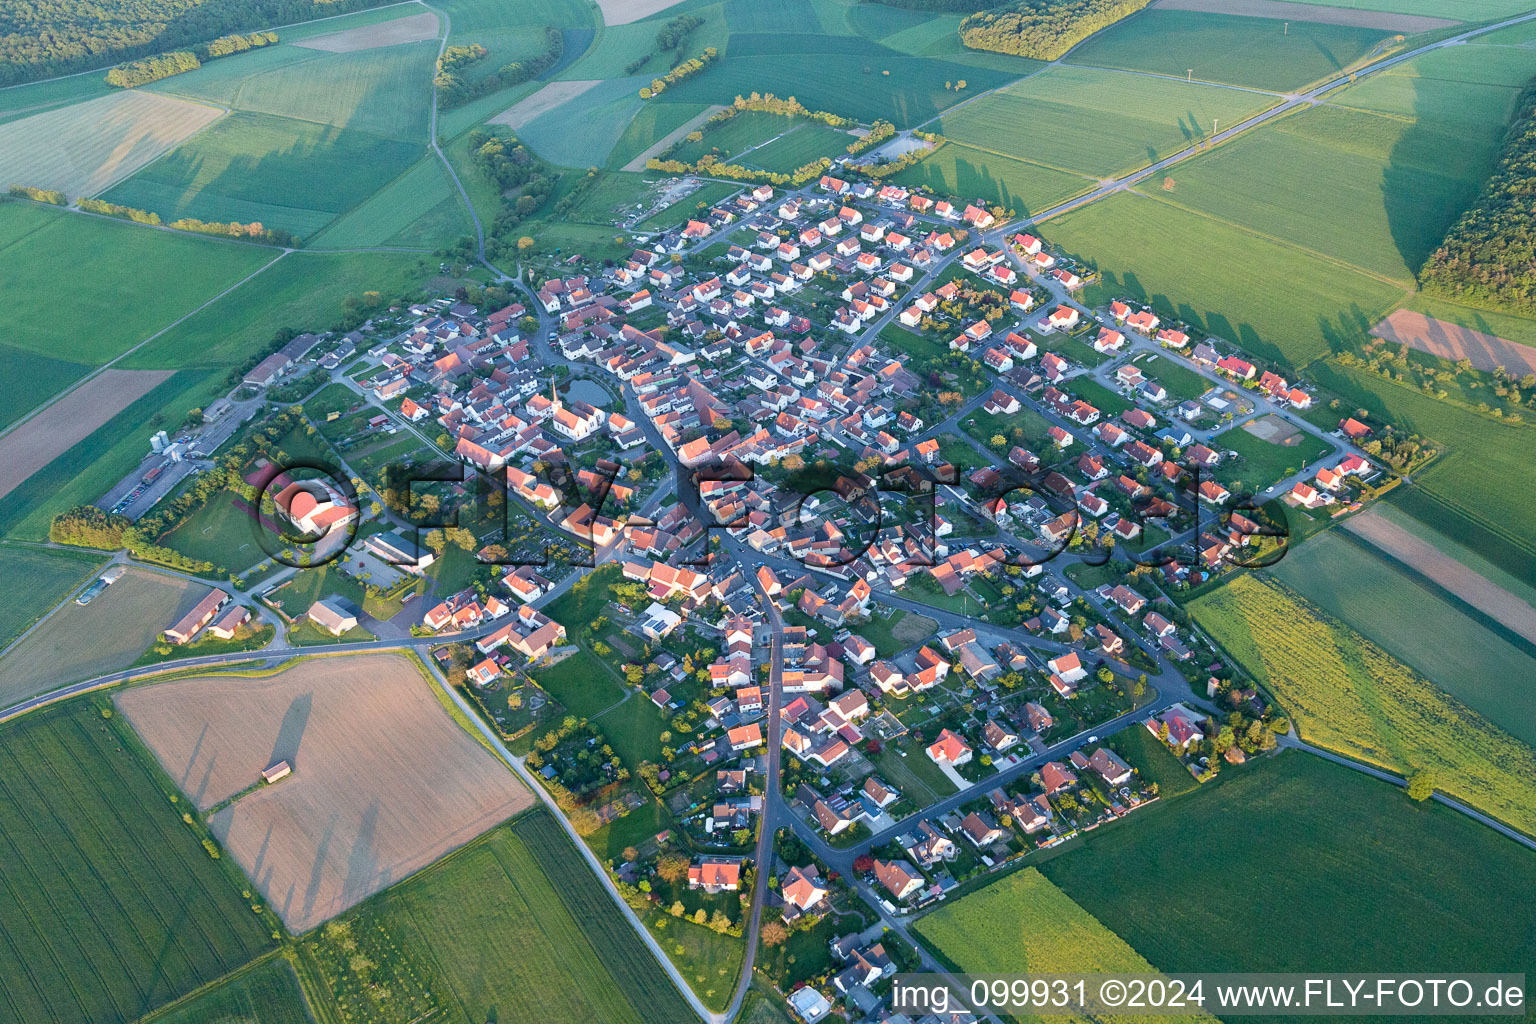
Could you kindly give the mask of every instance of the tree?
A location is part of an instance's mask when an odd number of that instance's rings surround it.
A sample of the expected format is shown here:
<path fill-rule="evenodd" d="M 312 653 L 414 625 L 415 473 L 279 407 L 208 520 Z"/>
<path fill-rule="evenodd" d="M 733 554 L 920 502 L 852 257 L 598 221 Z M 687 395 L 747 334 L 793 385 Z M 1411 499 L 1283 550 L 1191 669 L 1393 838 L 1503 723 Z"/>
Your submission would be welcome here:
<path fill-rule="evenodd" d="M 660 857 L 657 862 L 656 869 L 657 875 L 669 883 L 677 883 L 686 877 L 689 869 L 689 862 L 687 857 L 678 853 L 668 853 Z"/>
<path fill-rule="evenodd" d="M 859 874 L 864 874 L 874 869 L 874 861 L 873 857 L 867 854 L 863 854 L 855 858 L 852 865 L 854 871 Z"/>
<path fill-rule="evenodd" d="M 1414 772 L 1408 779 L 1407 792 L 1410 798 L 1418 802 L 1423 802 L 1431 797 L 1435 789 L 1436 782 L 1433 771 L 1428 768 L 1422 768 Z"/>
<path fill-rule="evenodd" d="M 761 941 L 765 947 L 777 947 L 786 942 L 789 936 L 788 930 L 782 921 L 774 920 L 764 924 L 761 930 Z"/>
<path fill-rule="evenodd" d="M 529 236 L 521 236 L 517 242 L 517 247 L 520 252 L 524 252 L 532 248 L 535 244 L 535 240 Z"/>

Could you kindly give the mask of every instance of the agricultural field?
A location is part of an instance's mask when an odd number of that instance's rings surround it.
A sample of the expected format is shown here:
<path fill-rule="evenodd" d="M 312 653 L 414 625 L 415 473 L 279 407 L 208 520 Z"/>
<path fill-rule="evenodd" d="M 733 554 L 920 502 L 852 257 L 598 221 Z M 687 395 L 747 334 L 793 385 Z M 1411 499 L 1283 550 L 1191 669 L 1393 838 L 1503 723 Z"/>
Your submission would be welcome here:
<path fill-rule="evenodd" d="M 1462 566 L 1512 595 L 1515 600 L 1536 608 L 1536 586 L 1529 579 L 1516 576 L 1508 565 L 1497 564 L 1413 517 L 1399 507 L 1397 499 L 1409 490 L 1392 493 L 1387 501 L 1375 505 L 1368 515 L 1404 532 L 1417 540 L 1429 545 L 1441 554 L 1454 560 Z"/>
<path fill-rule="evenodd" d="M 974 974 L 1001 973 L 1119 973 L 1154 974 L 1157 970 L 1127 943 L 1069 897 L 1035 867 L 1012 873 L 924 916 L 913 927 L 925 943 L 959 971 Z M 1169 1020 L 1214 1021 L 1209 1015 L 1171 1016 Z M 1108 1021 L 1135 1019 L 1111 1015 L 1092 1019 Z"/>
<path fill-rule="evenodd" d="M 8 311 L 6 344 L 26 352 L 91 366 L 107 362 L 170 324 L 261 267 L 276 255 L 272 250 L 209 238 L 166 231 L 149 231 L 123 221 L 74 214 L 25 202 L 0 202 L 0 256 L 8 270 L 0 284 L 0 302 Z M 59 331 L 58 311 L 64 308 L 90 329 Z M 153 290 L 142 287 L 146 279 L 157 282 Z"/>
<path fill-rule="evenodd" d="M 56 395 L 89 372 L 93 367 L 82 364 L 31 353 L 0 342 L 0 430 L 22 417 L 39 403 L 40 396 Z"/>
<path fill-rule="evenodd" d="M 1089 68 L 1057 66 L 945 114 L 938 122 L 938 131 L 955 142 L 1094 178 L 1117 176 L 1205 140 L 1212 132 L 1213 120 L 1230 126 L 1274 104 L 1275 98 L 1263 94 Z"/>
<path fill-rule="evenodd" d="M 68 600 L 22 641 L 0 657 L 0 706 L 7 706 L 37 694 L 129 667 L 159 635 L 207 593 L 208 586 L 135 566 L 85 607 Z M 80 643 L 82 635 L 92 637 L 91 643 Z"/>
<path fill-rule="evenodd" d="M 912 188 L 925 187 L 941 195 L 976 199 L 1003 206 L 1021 216 L 1042 211 L 1090 190 L 1095 182 L 1088 177 L 951 142 L 943 145 L 931 155 L 890 177 L 890 181 Z"/>
<path fill-rule="evenodd" d="M 603 166 L 629 124 L 645 103 L 638 95 L 641 79 L 625 78 L 598 82 L 514 128 L 519 138 L 544 159 L 558 166 L 577 168 Z M 577 122 L 583 128 L 578 133 L 569 129 Z M 556 83 L 562 86 L 574 83 Z"/>
<path fill-rule="evenodd" d="M 678 139 L 687 134 L 683 129 L 697 120 L 705 118 L 716 105 L 700 103 L 670 103 L 663 100 L 646 104 L 627 125 L 609 154 L 608 167 L 643 171 L 644 157 L 652 148 L 665 141 L 675 132 L 681 132 Z"/>
<path fill-rule="evenodd" d="M 1392 34 L 1385 29 L 1292 20 L 1286 26 L 1278 19 L 1176 9 L 1150 9 L 1096 34 L 1069 54 L 1070 63 L 1162 74 L 1261 89 L 1289 92 L 1310 83 L 1337 77 Z"/>
<path fill-rule="evenodd" d="M 1426 767 L 1435 772 L 1443 791 L 1527 832 L 1536 832 L 1536 800 L 1528 781 L 1536 775 L 1536 751 L 1353 629 L 1277 581 L 1249 573 L 1193 601 L 1189 607 L 1197 622 L 1231 656 L 1272 692 L 1298 725 L 1303 740 L 1402 774 Z"/>
<path fill-rule="evenodd" d="M 156 1015 L 144 1024 L 309 1024 L 312 1017 L 292 966 L 280 957 L 274 956 L 165 1013 Z"/>
<path fill-rule="evenodd" d="M 86 1020 L 108 1024 L 130 1021 L 237 968 L 270 947 L 270 924 L 242 902 L 235 880 L 202 848 L 199 831 L 182 823 L 164 782 L 141 755 L 125 725 L 103 718 L 91 702 L 77 701 L 26 716 L 0 728 L 0 846 L 7 866 L 0 889 L 0 975 L 5 978 L 6 1010 L 17 1021 Z"/>
<path fill-rule="evenodd" d="M 488 56 L 468 71 L 470 81 L 491 73 L 508 62 L 532 56 L 544 50 L 543 28 L 551 24 L 566 30 L 566 60 L 574 58 L 588 47 L 595 16 L 590 5 L 579 0 L 522 0 L 514 6 L 490 0 L 447 0 L 438 6 L 448 17 L 451 27 L 449 43 L 453 45 L 479 44 L 488 48 Z"/>
<path fill-rule="evenodd" d="M 93 196 L 131 174 L 215 121 L 222 113 L 219 107 L 128 89 L 84 102 L 27 116 L 0 125 L 0 180 L 63 192 L 70 199 Z"/>
<path fill-rule="evenodd" d="M 303 946 L 336 997 L 334 1008 L 346 1024 L 403 1024 L 423 1018 L 465 1024 L 493 1019 L 503 1024 L 542 1024 L 547 1021 L 632 1021 L 644 1024 L 673 1024 L 689 1015 L 685 1004 L 560 828 L 545 810 L 537 810 L 490 834 L 308 937 Z"/>
<path fill-rule="evenodd" d="M 1144 810 L 1042 865 L 1043 874 L 1163 971 L 1415 970 L 1428 961 L 1449 970 L 1527 970 L 1536 955 L 1536 862 L 1528 851 L 1464 816 L 1436 804 L 1415 805 L 1399 790 L 1347 768 L 1298 752 L 1288 752 L 1251 770 L 1224 775 L 1189 797 Z M 1486 920 L 1520 921 L 1514 928 L 1489 930 Z"/>
<path fill-rule="evenodd" d="M 1523 0 L 1462 0 L 1455 7 L 1454 12 L 1458 18 L 1471 22 L 1507 17 L 1529 10 Z M 1435 0 L 1362 0 L 1351 5 L 1363 9 L 1403 14 L 1445 17 L 1448 12 L 1444 4 Z M 1324 6 L 1335 6 L 1338 0 L 1296 0 L 1296 2 Z"/>
<path fill-rule="evenodd" d="M 416 871 L 530 805 L 533 797 L 524 786 L 443 711 L 417 665 L 407 658 L 386 654 L 300 660 L 269 674 L 193 677 L 122 691 L 116 702 L 175 782 L 200 810 L 218 808 L 209 819 L 210 828 L 292 931 L 305 932 Z M 295 768 L 292 778 L 248 793 L 262 770 L 283 759 Z"/>
<path fill-rule="evenodd" d="M 1231 341 L 1260 356 L 1298 367 L 1312 362 L 1349 338 L 1357 337 L 1402 297 L 1403 288 L 1321 260 L 1313 255 L 1214 220 L 1196 216 L 1158 197 L 1118 194 L 1050 221 L 1042 229 L 1048 240 L 1093 263 L 1104 277 L 1086 289 L 1084 302 L 1096 306 L 1116 296 L 1128 296 Z M 1285 280 L 1283 291 L 1253 287 L 1253 280 Z"/>
<path fill-rule="evenodd" d="M 1536 671 L 1536 658 L 1509 639 L 1397 566 L 1335 530 L 1323 533 L 1294 549 L 1269 573 L 1329 615 L 1335 616 L 1520 740 L 1536 747 L 1536 700 L 1525 683 Z"/>
<path fill-rule="evenodd" d="M 442 247 L 471 232 L 472 225 L 441 161 L 434 155 L 427 155 L 375 195 L 332 223 L 312 240 L 311 249 L 393 246 L 428 248 Z"/>
<path fill-rule="evenodd" d="M 0 591 L 13 595 L 25 595 L 25 600 L 14 600 L 0 607 L 0 651 L 11 644 L 22 632 L 87 581 L 105 563 L 102 556 L 83 551 L 55 550 L 7 545 L 0 549 Z"/>

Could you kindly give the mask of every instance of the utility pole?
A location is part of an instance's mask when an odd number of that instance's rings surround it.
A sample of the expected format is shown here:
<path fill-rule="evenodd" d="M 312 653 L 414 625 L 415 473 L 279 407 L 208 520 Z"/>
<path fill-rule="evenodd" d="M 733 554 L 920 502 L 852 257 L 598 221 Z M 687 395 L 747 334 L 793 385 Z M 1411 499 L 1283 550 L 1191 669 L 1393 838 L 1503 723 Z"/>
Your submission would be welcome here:
<path fill-rule="evenodd" d="M 1284 27 L 1283 35 L 1288 36 L 1288 21 L 1283 23 Z"/>
<path fill-rule="evenodd" d="M 1187 69 L 1187 82 L 1192 83 L 1192 68 Z"/>
<path fill-rule="evenodd" d="M 1219 119 L 1213 117 L 1213 137 L 1218 134 L 1217 126 L 1219 123 Z"/>

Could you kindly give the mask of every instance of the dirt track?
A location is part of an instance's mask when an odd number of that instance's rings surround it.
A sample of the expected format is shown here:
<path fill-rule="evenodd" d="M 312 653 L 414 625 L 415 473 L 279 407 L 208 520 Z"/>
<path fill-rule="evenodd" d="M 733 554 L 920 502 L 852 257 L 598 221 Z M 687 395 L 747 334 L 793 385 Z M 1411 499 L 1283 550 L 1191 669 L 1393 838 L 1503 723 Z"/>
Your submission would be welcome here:
<path fill-rule="evenodd" d="M 1346 520 L 1345 527 L 1382 551 L 1430 579 L 1463 601 L 1536 644 L 1536 610 L 1517 597 L 1400 526 L 1373 512 Z"/>
<path fill-rule="evenodd" d="M 515 131 L 525 126 L 541 115 L 601 84 L 599 80 L 580 80 L 549 83 L 501 113 L 489 119 L 488 123 L 506 125 Z"/>
<path fill-rule="evenodd" d="M 1159 9 L 1182 10 L 1362 27 L 1410 34 L 1458 25 L 1459 21 L 1428 16 L 1402 14 L 1274 0 L 1159 0 L 1151 6 Z"/>
<path fill-rule="evenodd" d="M 712 116 L 726 107 L 717 104 L 709 107 L 698 115 L 654 143 L 622 168 L 625 172 L 635 172 L 644 171 L 646 163 L 650 158 L 657 156 L 692 131 L 700 127 Z"/>
<path fill-rule="evenodd" d="M 0 438 L 0 498 L 104 424 L 119 412 L 170 376 L 172 371 L 107 370 Z"/>
<path fill-rule="evenodd" d="M 1501 365 L 1515 377 L 1536 371 L 1536 349 L 1495 336 L 1405 310 L 1398 310 L 1374 327 L 1370 333 L 1375 336 L 1452 361 L 1467 358 L 1475 369 L 1487 371 Z"/>
<path fill-rule="evenodd" d="M 116 702 L 176 783 L 204 811 L 255 784 L 262 769 L 280 760 L 288 760 L 294 773 L 276 784 L 258 788 L 211 816 L 212 830 L 292 931 L 304 932 L 409 875 L 530 805 L 534 797 L 509 770 L 462 730 L 439 705 L 417 667 L 403 656 L 379 654 L 310 659 L 270 677 L 197 677 L 126 690 Z"/>
<path fill-rule="evenodd" d="M 337 53 L 344 53 L 428 40 L 436 37 L 439 31 L 437 15 L 427 12 L 302 40 L 293 44 L 299 47 Z"/>
<path fill-rule="evenodd" d="M 676 5 L 681 0 L 596 0 L 602 12 L 604 23 L 608 25 L 619 25 L 631 23 Z"/>

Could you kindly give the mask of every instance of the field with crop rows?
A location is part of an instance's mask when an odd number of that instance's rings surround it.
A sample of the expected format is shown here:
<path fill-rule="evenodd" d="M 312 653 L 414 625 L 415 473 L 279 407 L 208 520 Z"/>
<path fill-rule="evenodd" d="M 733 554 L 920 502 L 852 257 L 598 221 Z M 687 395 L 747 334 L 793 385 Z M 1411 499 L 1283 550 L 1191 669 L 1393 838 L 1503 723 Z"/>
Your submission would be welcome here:
<path fill-rule="evenodd" d="M 1444 791 L 1529 833 L 1536 833 L 1536 799 L 1529 780 L 1536 776 L 1536 752 L 1348 626 L 1277 582 L 1246 574 L 1189 605 L 1199 625 L 1272 691 L 1296 721 L 1304 740 L 1403 774 L 1426 767 L 1434 770 Z"/>
<path fill-rule="evenodd" d="M 88 579 L 94 570 L 104 564 L 102 556 L 81 552 L 7 546 L 0 550 L 0 591 L 13 595 L 25 595 L 25 600 L 15 600 L 0 606 L 0 650 L 11 642 L 24 630 Z"/>
<path fill-rule="evenodd" d="M 1398 788 L 1301 752 L 1290 751 L 1239 772 L 1228 768 L 1196 793 L 1137 813 L 1041 866 L 1044 875 L 1163 971 L 1310 971 L 1359 964 L 1381 971 L 1411 971 L 1430 961 L 1448 970 L 1527 970 L 1536 957 L 1536 862 L 1527 850 L 1445 806 L 1413 804 Z M 1522 922 L 1516 927 L 1489 929 L 1487 920 Z"/>
<path fill-rule="evenodd" d="M 312 1018 L 293 968 L 281 957 L 274 956 L 234 978 L 225 981 L 172 1010 L 156 1016 L 143 1024 L 311 1024 Z"/>
<path fill-rule="evenodd" d="M 1087 177 L 951 142 L 942 146 L 930 156 L 893 175 L 889 180 L 911 188 L 926 187 L 939 194 L 999 204 L 1021 216 L 1036 213 L 1091 189 L 1095 183 Z"/>
<path fill-rule="evenodd" d="M 7 868 L 0 876 L 0 969 L 7 1011 L 17 1021 L 88 1020 L 102 1024 L 135 1020 L 147 1012 L 246 963 L 270 944 L 267 924 L 243 903 L 231 879 L 200 845 L 198 834 L 182 823 L 153 769 L 119 733 L 120 722 L 103 720 L 92 704 L 78 701 L 24 717 L 0 729 L 0 853 Z"/>

